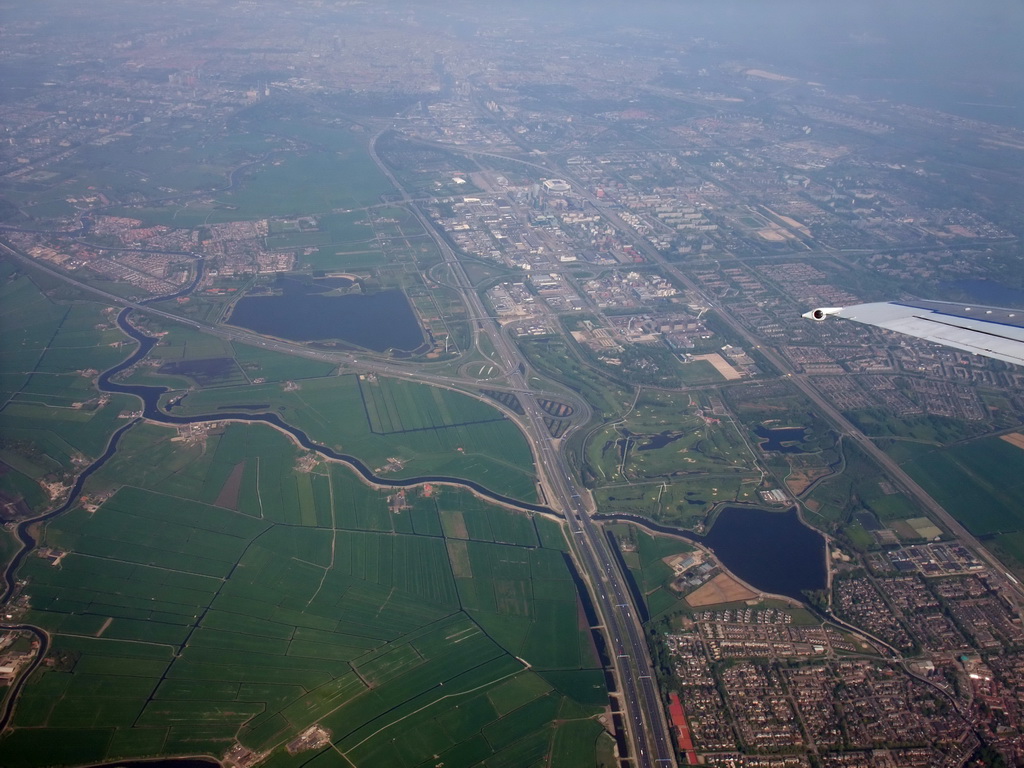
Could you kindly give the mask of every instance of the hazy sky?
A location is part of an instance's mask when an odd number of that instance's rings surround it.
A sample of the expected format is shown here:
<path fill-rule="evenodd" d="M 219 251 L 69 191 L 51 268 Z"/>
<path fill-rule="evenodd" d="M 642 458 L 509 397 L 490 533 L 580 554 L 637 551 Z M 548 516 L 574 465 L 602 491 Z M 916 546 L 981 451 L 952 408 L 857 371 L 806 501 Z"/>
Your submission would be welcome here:
<path fill-rule="evenodd" d="M 604 2 L 561 5 L 555 15 L 571 19 L 574 8 L 577 29 L 599 33 L 622 25 L 669 31 L 682 41 L 699 35 L 720 44 L 716 51 L 723 58 L 747 59 L 784 69 L 797 76 L 819 79 L 845 91 L 921 104 L 1024 126 L 1024 0 L 853 0 L 849 2 L 794 0 L 642 0 L 625 4 Z M 535 10 L 536 18 L 543 18 L 544 11 Z"/>
<path fill-rule="evenodd" d="M 802 78 L 820 80 L 840 91 L 910 102 L 1024 126 L 1024 0 L 676 0 L 558 0 L 508 0 L 502 3 L 479 0 L 372 0 L 360 5 L 302 0 L 259 0 L 258 7 L 265 12 L 277 2 L 288 17 L 323 15 L 326 24 L 346 16 L 365 16 L 391 23 L 415 17 L 417 23 L 436 26 L 465 37 L 480 29 L 506 28 L 514 35 L 598 36 L 612 40 L 620 30 L 648 30 L 659 36 L 656 44 L 664 50 L 677 43 L 681 50 L 697 36 L 716 44 L 706 56 L 775 68 Z M 123 35 L 169 15 L 174 20 L 243 17 L 253 8 L 235 0 L 93 0 L 86 12 L 77 0 L 41 0 L 25 3 L 0 0 L 0 23 L 27 18 L 39 19 L 39 34 Z"/>

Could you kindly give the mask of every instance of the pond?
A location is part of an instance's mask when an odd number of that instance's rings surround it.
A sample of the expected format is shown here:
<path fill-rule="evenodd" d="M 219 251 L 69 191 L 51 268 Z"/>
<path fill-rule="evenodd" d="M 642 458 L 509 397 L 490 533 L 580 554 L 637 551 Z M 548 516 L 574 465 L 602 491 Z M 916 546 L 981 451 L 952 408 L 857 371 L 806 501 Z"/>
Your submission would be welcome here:
<path fill-rule="evenodd" d="M 787 453 L 806 453 L 799 444 L 803 442 L 807 430 L 801 427 L 769 428 L 759 425 L 754 430 L 757 436 L 764 439 L 760 444 L 761 450 Z"/>

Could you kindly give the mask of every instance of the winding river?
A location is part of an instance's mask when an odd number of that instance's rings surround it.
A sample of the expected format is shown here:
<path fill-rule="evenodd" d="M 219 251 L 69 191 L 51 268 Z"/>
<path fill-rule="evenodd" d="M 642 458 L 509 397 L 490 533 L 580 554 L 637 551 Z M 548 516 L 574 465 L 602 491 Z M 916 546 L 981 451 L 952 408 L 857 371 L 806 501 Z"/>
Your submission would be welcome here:
<path fill-rule="evenodd" d="M 160 398 L 169 389 L 161 386 L 125 385 L 113 379 L 145 358 L 158 340 L 142 332 L 129 322 L 133 309 L 125 307 L 116 318 L 119 328 L 138 343 L 138 348 L 123 361 L 100 374 L 97 380 L 99 390 L 106 393 L 132 395 L 143 402 L 142 416 L 122 426 L 111 435 L 105 451 L 77 477 L 65 502 L 57 508 L 18 524 L 16 534 L 22 546 L 4 571 L 4 591 L 0 603 L 15 595 L 17 570 L 38 543 L 34 529 L 39 524 L 61 515 L 76 503 L 87 480 L 114 455 L 123 436 L 142 419 L 173 426 L 227 420 L 270 425 L 290 435 L 300 446 L 332 460 L 346 463 L 366 481 L 380 487 L 405 488 L 426 483 L 446 484 L 466 488 L 487 499 L 514 509 L 563 516 L 551 508 L 514 499 L 498 494 L 475 482 L 460 478 L 437 475 L 398 479 L 380 477 L 356 457 L 339 453 L 312 440 L 309 436 L 272 413 L 230 412 L 193 416 L 171 415 L 159 407 Z M 34 669 L 40 664 L 48 647 L 48 637 L 42 629 L 20 624 L 18 628 L 32 633 L 40 643 L 40 651 L 29 667 L 18 679 L 8 696 L 0 716 L 0 733 L 7 726 L 22 688 Z M 802 589 L 817 587 L 821 574 L 816 566 L 802 579 L 762 586 L 756 583 L 763 580 L 755 573 L 743 574 L 744 578 L 760 588 L 797 597 Z M 705 540 L 687 531 L 665 528 L 645 519 L 626 515 L 615 517 L 627 518 L 652 530 L 668 532 L 714 546 L 711 535 Z M 740 566 L 744 558 L 718 541 L 723 563 L 729 569 Z M 146 304 L 189 294 L 202 277 L 202 262 L 195 280 L 176 294 L 149 300 Z M 168 760 L 161 765 L 183 767 L 180 761 Z M 806 529 L 803 534 L 821 538 L 816 532 Z M 809 548 L 817 551 L 817 541 Z M 741 514 L 744 510 L 725 510 Z"/>
<path fill-rule="evenodd" d="M 377 475 L 359 459 L 347 454 L 342 454 L 315 442 L 302 431 L 287 423 L 275 414 L 225 411 L 214 414 L 191 416 L 172 416 L 159 408 L 159 399 L 168 389 L 161 386 L 127 385 L 114 382 L 113 378 L 145 357 L 158 339 L 144 334 L 127 321 L 133 309 L 125 308 L 116 319 L 121 330 L 139 342 L 139 348 L 126 360 L 101 374 L 98 379 L 99 388 L 102 392 L 133 395 L 143 401 L 143 417 L 153 422 L 170 425 L 181 425 L 228 420 L 271 425 L 289 434 L 305 449 L 316 452 L 330 459 L 346 463 L 368 482 L 381 487 L 405 488 L 426 483 L 441 483 L 463 487 L 498 503 L 522 510 L 558 514 L 548 507 L 518 500 L 498 494 L 473 481 L 443 475 L 427 475 L 404 479 L 385 478 Z M 109 449 L 97 462 L 104 461 L 113 450 Z"/>
<path fill-rule="evenodd" d="M 142 417 L 134 419 L 119 428 L 110 436 L 105 452 L 78 475 L 64 504 L 46 513 L 20 522 L 15 531 L 21 547 L 4 570 L 4 588 L 0 604 L 14 596 L 17 585 L 16 572 L 39 542 L 33 529 L 39 524 L 57 517 L 75 506 L 87 480 L 114 455 L 123 436 L 143 418 L 160 424 L 179 425 L 228 420 L 271 425 L 291 435 L 302 447 L 334 460 L 346 463 L 364 479 L 376 486 L 402 488 L 428 483 L 455 485 L 468 489 L 494 502 L 517 509 L 562 516 L 548 507 L 529 503 L 498 494 L 475 482 L 447 476 L 431 475 L 398 480 L 375 475 L 364 463 L 355 457 L 338 453 L 311 440 L 305 433 L 282 420 L 276 414 L 231 412 L 186 417 L 169 415 L 158 407 L 160 398 L 167 391 L 166 387 L 119 384 L 112 379 L 146 357 L 158 339 L 148 336 L 129 323 L 132 308 L 125 308 L 117 315 L 119 329 L 138 342 L 136 351 L 120 363 L 100 374 L 97 380 L 99 390 L 106 393 L 133 395 L 143 402 Z M 18 696 L 31 674 L 42 661 L 48 648 L 48 636 L 40 628 L 27 625 L 7 625 L 32 633 L 41 645 L 33 661 L 19 677 L 6 698 L 0 717 L 0 733 L 6 728 L 13 713 Z M 194 280 L 175 295 L 151 299 L 147 303 L 170 299 L 190 293 L 202 277 L 201 265 Z M 186 768 L 180 760 L 167 760 L 162 765 Z"/>
<path fill-rule="evenodd" d="M 367 482 L 382 487 L 405 488 L 427 483 L 445 484 L 463 487 L 497 503 L 524 511 L 531 511 L 562 516 L 551 508 L 503 496 L 473 481 L 441 475 L 427 475 L 404 479 L 385 478 L 377 475 L 358 458 L 337 452 L 312 440 L 308 435 L 271 413 L 223 412 L 208 415 L 188 416 L 173 416 L 160 409 L 158 400 L 168 389 L 161 386 L 127 385 L 115 382 L 114 378 L 146 357 L 157 341 L 155 337 L 146 335 L 128 322 L 133 309 L 124 308 L 116 320 L 120 329 L 140 344 L 135 352 L 120 363 L 100 374 L 97 387 L 104 393 L 133 395 L 143 402 L 142 419 L 173 426 L 227 420 L 270 425 L 290 435 L 305 449 L 316 452 L 330 459 L 348 464 Z M 91 464 L 78 476 L 64 504 L 42 515 L 22 521 L 15 530 L 23 547 L 4 571 L 5 590 L 0 603 L 12 595 L 16 583 L 15 572 L 38 542 L 30 529 L 38 523 L 52 519 L 67 511 L 77 502 L 86 481 L 113 456 L 123 435 L 138 422 L 139 417 L 119 428 L 111 437 L 104 453 Z M 174 296 L 186 294 L 195 282 Z"/>

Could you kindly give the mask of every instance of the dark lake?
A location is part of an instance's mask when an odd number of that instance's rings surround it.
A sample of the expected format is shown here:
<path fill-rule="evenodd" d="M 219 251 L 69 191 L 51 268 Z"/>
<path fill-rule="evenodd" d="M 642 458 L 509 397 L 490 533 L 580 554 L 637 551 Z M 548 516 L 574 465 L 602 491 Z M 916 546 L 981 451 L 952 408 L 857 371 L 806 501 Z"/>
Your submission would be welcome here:
<path fill-rule="evenodd" d="M 424 335 L 408 299 L 401 290 L 387 290 L 371 294 L 356 293 L 330 296 L 321 295 L 323 288 L 314 286 L 288 287 L 278 296 L 248 296 L 238 301 L 230 318 L 230 323 L 259 333 L 293 341 L 317 341 L 338 340 L 377 352 L 389 350 L 415 351 L 425 343 Z"/>
<path fill-rule="evenodd" d="M 802 590 L 824 589 L 827 582 L 825 558 L 825 541 L 822 535 L 802 523 L 794 509 L 783 513 L 745 507 L 727 507 L 721 511 L 709 532 L 703 537 L 703 543 L 710 547 L 725 567 L 741 579 L 758 589 L 803 600 Z"/>
<path fill-rule="evenodd" d="M 656 450 L 666 447 L 668 445 L 681 439 L 684 433 L 680 432 L 664 431 L 656 435 L 650 435 L 646 436 L 647 442 L 637 447 L 637 451 Z"/>
<path fill-rule="evenodd" d="M 856 519 L 862 526 L 866 530 L 870 532 L 881 530 L 883 527 L 874 513 L 866 510 L 861 510 L 855 514 Z"/>
<path fill-rule="evenodd" d="M 807 429 L 799 427 L 778 428 L 772 429 L 759 425 L 754 431 L 757 436 L 764 439 L 759 446 L 764 450 L 776 451 L 784 453 L 802 453 L 806 452 L 798 445 L 803 441 Z"/>

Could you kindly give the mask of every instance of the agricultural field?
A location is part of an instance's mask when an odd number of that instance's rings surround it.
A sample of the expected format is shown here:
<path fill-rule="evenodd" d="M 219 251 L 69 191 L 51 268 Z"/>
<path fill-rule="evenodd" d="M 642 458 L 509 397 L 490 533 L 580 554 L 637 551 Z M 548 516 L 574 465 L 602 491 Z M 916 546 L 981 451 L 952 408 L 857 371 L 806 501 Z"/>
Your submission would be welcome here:
<path fill-rule="evenodd" d="M 86 502 L 45 527 L 43 545 L 66 553 L 57 565 L 42 557 L 31 557 L 22 568 L 29 608 L 19 618 L 46 628 L 53 638 L 53 664 L 35 672 L 0 743 L 8 767 L 97 762 L 161 755 L 224 754 L 236 740 L 250 749 L 271 752 L 267 766 L 296 765 L 282 746 L 314 722 L 331 731 L 331 745 L 301 756 L 307 765 L 333 765 L 339 751 L 354 766 L 470 765 L 487 759 L 488 764 L 529 765 L 551 753 L 556 766 L 592 765 L 604 731 L 593 719 L 607 703 L 604 681 L 566 558 L 558 524 L 493 507 L 459 490 L 436 486 L 408 490 L 399 497 L 372 490 L 341 465 L 318 462 L 294 470 L 304 453 L 269 427 L 235 424 L 208 436 L 200 450 L 170 442 L 171 428 L 148 425 L 130 430 L 118 455 L 86 484 Z M 135 471 L 171 459 L 175 465 Z"/>
<path fill-rule="evenodd" d="M 55 302 L 44 295 L 28 276 L 16 272 L 12 266 L 0 263 L 0 277 L 6 277 L 0 296 L 4 332 L 0 362 L 0 407 L 13 403 L 26 403 L 70 409 L 75 403 L 98 399 L 99 395 L 92 383 L 97 372 L 111 366 L 125 357 L 130 347 L 114 322 L 114 311 L 100 304 Z"/>
<path fill-rule="evenodd" d="M 42 293 L 34 281 L 7 263 L 0 263 L 0 317 L 5 331 L 0 335 L 0 499 L 24 510 L 38 508 L 47 501 L 39 480 L 64 481 L 86 461 L 102 454 L 112 433 L 125 422 L 118 417 L 133 404 L 130 398 L 101 395 L 94 383 L 97 373 L 127 356 L 131 348 L 114 324 L 112 311 L 100 304 L 55 302 Z"/>
<path fill-rule="evenodd" d="M 1024 531 L 1024 450 L 997 437 L 990 437 L 947 448 L 942 448 L 903 441 L 893 442 L 885 446 L 886 451 L 947 510 L 973 534 L 983 537 Z"/>
<path fill-rule="evenodd" d="M 130 215 L 152 225 L 196 227 L 215 223 L 283 216 L 327 214 L 334 209 L 372 205 L 393 188 L 378 170 L 366 150 L 366 136 L 356 131 L 326 126 L 328 118 L 310 113 L 294 121 L 265 113 L 273 106 L 258 104 L 234 117 L 235 128 L 227 133 L 198 134 L 193 130 L 183 131 L 172 121 L 137 128 L 135 135 L 100 147 L 91 147 L 73 159 L 55 165 L 53 170 L 66 180 L 66 189 L 85 195 L 94 187 L 100 191 L 133 192 L 143 198 L 167 199 L 169 190 L 187 193 L 207 189 L 210 195 L 193 201 L 170 200 L 162 204 L 111 212 Z M 133 152 L 135 145 L 161 144 L 159 151 Z M 292 118 L 304 107 L 289 104 Z M 129 155 L 133 158 L 126 173 L 124 158 Z M 296 142 L 307 146 L 297 151 Z"/>
<path fill-rule="evenodd" d="M 146 358 L 118 379 L 122 383 L 165 387 L 178 393 L 189 388 L 207 388 L 257 383 L 290 381 L 330 375 L 336 368 L 335 364 L 288 355 L 256 346 L 221 339 L 184 325 L 149 317 L 141 317 L 136 313 L 132 319 L 142 331 L 161 337 Z"/>
<path fill-rule="evenodd" d="M 231 170 L 283 146 L 283 142 L 268 143 L 263 136 L 211 132 L 204 135 L 191 131 L 183 131 L 175 120 L 162 123 L 155 122 L 103 145 L 87 146 L 70 158 L 52 164 L 49 170 L 59 175 L 65 195 L 84 196 L 98 191 L 114 198 L 131 193 L 147 198 L 166 198 L 169 190 L 182 192 L 223 187 Z M 157 223 L 169 223 L 176 209 L 169 207 Z"/>
<path fill-rule="evenodd" d="M 383 263 L 383 254 L 371 216 L 363 212 L 325 214 L 317 218 L 317 229 L 311 232 L 294 233 L 282 232 L 272 233 L 268 240 L 268 248 L 284 247 L 301 237 L 302 241 L 293 244 L 303 246 L 299 262 L 301 267 L 317 271 L 333 272 L 372 269 Z"/>
<path fill-rule="evenodd" d="M 237 364 L 251 381 L 272 382 L 292 381 L 325 376 L 333 372 L 335 366 L 330 363 L 287 355 L 264 348 L 236 342 L 232 342 L 232 355 Z"/>
<path fill-rule="evenodd" d="M 350 271 L 356 274 L 374 274 L 386 281 L 389 273 L 403 274 L 439 262 L 441 258 L 433 241 L 426 237 L 421 224 L 410 212 L 402 208 L 381 208 L 371 211 L 335 212 L 315 217 L 316 229 L 300 232 L 281 232 L 271 235 L 267 245 L 274 249 L 290 249 L 295 246 L 302 246 L 302 250 L 295 251 L 299 258 L 299 268 L 332 273 Z M 281 226 L 275 223 L 272 228 Z"/>
<path fill-rule="evenodd" d="M 208 389 L 189 393 L 174 412 L 181 415 L 210 414 L 228 410 L 262 410 L 274 412 L 316 441 L 340 453 L 355 456 L 381 474 L 397 478 L 431 475 L 455 476 L 472 480 L 502 495 L 532 501 L 536 498 L 532 459 L 527 442 L 515 425 L 492 406 L 460 393 L 419 384 L 372 376 L 347 375 L 306 380 L 289 384 L 270 383 Z"/>
<path fill-rule="evenodd" d="M 925 443 L 946 444 L 976 437 L 990 430 L 993 425 L 982 422 L 974 422 L 927 414 L 913 416 L 909 415 L 896 415 L 883 409 L 864 409 L 848 412 L 846 417 L 867 435 L 878 438 L 898 437 Z M 1007 415 L 1014 412 L 1012 408 L 1006 408 L 999 416 L 1000 420 L 1013 419 Z M 1001 426 L 1009 426 L 1020 422 L 1014 420 L 1010 420 Z"/>

